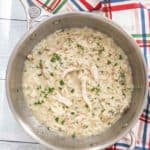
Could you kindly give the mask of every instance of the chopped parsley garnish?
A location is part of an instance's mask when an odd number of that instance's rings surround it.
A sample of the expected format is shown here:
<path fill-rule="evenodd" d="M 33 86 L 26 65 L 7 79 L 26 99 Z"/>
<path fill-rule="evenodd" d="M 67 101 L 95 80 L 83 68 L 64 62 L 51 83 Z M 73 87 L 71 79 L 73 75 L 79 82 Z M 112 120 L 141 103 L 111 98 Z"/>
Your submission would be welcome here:
<path fill-rule="evenodd" d="M 83 125 L 84 128 L 88 128 L 88 125 Z"/>
<path fill-rule="evenodd" d="M 40 59 L 39 63 L 39 67 L 42 68 L 42 64 L 43 66 L 42 61 L 41 59 Z"/>
<path fill-rule="evenodd" d="M 77 43 L 77 47 L 82 50 L 84 50 L 84 47 L 82 45 L 78 44 Z"/>
<path fill-rule="evenodd" d="M 59 82 L 62 87 L 64 84 L 65 84 L 63 80 L 59 80 L 61 81 Z"/>
<path fill-rule="evenodd" d="M 62 120 L 61 123 L 63 126 L 65 122 L 65 120 Z"/>
<path fill-rule="evenodd" d="M 74 41 L 70 38 L 67 39 L 67 40 L 69 44 L 73 42 Z"/>
<path fill-rule="evenodd" d="M 88 105 L 86 103 L 85 107 L 88 108 Z"/>
<path fill-rule="evenodd" d="M 51 49 L 46 48 L 43 50 L 48 51 Z"/>
<path fill-rule="evenodd" d="M 44 96 L 44 98 L 47 98 L 48 94 L 49 93 L 45 93 Z"/>
<path fill-rule="evenodd" d="M 98 47 L 100 44 L 99 42 L 96 43 Z"/>
<path fill-rule="evenodd" d="M 54 76 L 54 74 L 52 73 L 49 74 L 52 76 Z"/>
<path fill-rule="evenodd" d="M 72 112 L 71 111 L 71 115 L 74 115 L 76 113 Z"/>
<path fill-rule="evenodd" d="M 57 123 L 59 121 L 59 117 L 56 117 L 55 120 Z"/>
<path fill-rule="evenodd" d="M 126 94 L 122 91 L 123 96 L 126 96 Z"/>
<path fill-rule="evenodd" d="M 107 111 L 112 115 L 114 114 L 114 111 L 112 110 Z"/>
<path fill-rule="evenodd" d="M 101 91 L 99 87 L 94 87 L 91 89 L 92 92 L 95 91 L 97 95 L 100 91 Z"/>
<path fill-rule="evenodd" d="M 74 93 L 75 90 L 73 89 L 69 92 Z"/>
<path fill-rule="evenodd" d="M 38 54 L 41 55 L 43 53 L 40 51 L 38 51 Z"/>
<path fill-rule="evenodd" d="M 115 63 L 114 66 L 117 66 L 118 64 L 119 63 Z"/>
<path fill-rule="evenodd" d="M 103 46 L 102 48 L 98 50 L 98 53 L 99 55 L 105 50 Z"/>
<path fill-rule="evenodd" d="M 55 89 L 50 87 L 48 89 L 48 93 L 52 93 Z"/>
<path fill-rule="evenodd" d="M 60 90 L 62 90 L 62 87 L 59 87 Z"/>
<path fill-rule="evenodd" d="M 60 61 L 61 59 L 61 57 L 56 53 L 55 52 L 52 56 L 51 61 L 52 62 Z"/>
<path fill-rule="evenodd" d="M 105 110 L 106 109 L 102 109 L 101 113 L 102 111 L 102 114 Z"/>
<path fill-rule="evenodd" d="M 42 99 L 40 102 L 40 100 L 36 102 L 34 102 L 34 105 L 40 105 L 44 103 L 44 101 Z"/>
<path fill-rule="evenodd" d="M 119 55 L 119 59 L 122 60 L 123 59 L 122 55 Z"/>
<path fill-rule="evenodd" d="M 120 72 L 118 81 L 119 81 L 120 84 L 123 85 L 125 84 L 125 73 L 121 72 Z"/>
<path fill-rule="evenodd" d="M 40 73 L 36 75 L 41 76 L 43 75 Z"/>
<path fill-rule="evenodd" d="M 92 116 L 95 116 L 95 113 L 92 113 Z"/>
<path fill-rule="evenodd" d="M 76 136 L 76 134 L 74 132 L 72 135 L 72 138 L 75 138 Z"/>
<path fill-rule="evenodd" d="M 108 121 L 108 125 L 111 125 L 113 123 L 109 122 Z"/>
<path fill-rule="evenodd" d="M 37 90 L 41 89 L 41 85 L 37 87 Z"/>
<path fill-rule="evenodd" d="M 110 60 L 107 60 L 107 63 L 108 65 L 112 63 L 111 62 Z"/>
<path fill-rule="evenodd" d="M 52 87 L 48 87 L 48 88 L 43 89 L 45 90 L 41 90 L 41 94 L 39 94 L 45 98 L 47 98 L 48 94 L 49 94 L 53 93 L 55 89 Z"/>

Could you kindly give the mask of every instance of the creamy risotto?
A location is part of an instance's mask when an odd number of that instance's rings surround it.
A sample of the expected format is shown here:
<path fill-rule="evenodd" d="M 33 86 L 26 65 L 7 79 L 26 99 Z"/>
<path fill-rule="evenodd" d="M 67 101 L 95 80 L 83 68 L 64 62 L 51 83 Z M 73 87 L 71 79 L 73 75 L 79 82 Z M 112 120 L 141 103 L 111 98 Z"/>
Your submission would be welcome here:
<path fill-rule="evenodd" d="M 119 119 L 125 110 L 129 107 L 131 99 L 133 88 L 131 69 L 127 57 L 121 48 L 115 44 L 111 38 L 100 32 L 86 27 L 84 28 L 74 28 L 62 30 L 59 30 L 50 35 L 37 44 L 32 51 L 27 57 L 25 64 L 23 75 L 23 80 L 22 84 L 24 96 L 35 117 L 50 130 L 66 135 L 73 136 L 71 137 L 88 136 L 98 134 L 106 130 Z"/>

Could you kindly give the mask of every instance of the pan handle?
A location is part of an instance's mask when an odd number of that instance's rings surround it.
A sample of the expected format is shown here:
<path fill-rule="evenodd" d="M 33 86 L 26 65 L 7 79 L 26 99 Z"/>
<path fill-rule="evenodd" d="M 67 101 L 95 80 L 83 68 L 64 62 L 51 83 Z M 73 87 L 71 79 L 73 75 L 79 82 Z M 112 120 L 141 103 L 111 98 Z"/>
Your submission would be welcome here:
<path fill-rule="evenodd" d="M 129 150 L 134 150 L 136 145 L 136 138 L 134 133 L 131 129 L 129 133 L 129 134 L 131 138 L 131 144 L 129 148 Z"/>
<path fill-rule="evenodd" d="M 136 145 L 136 138 L 134 133 L 131 129 L 129 132 L 131 142 L 129 147 L 128 150 L 134 150 Z"/>
<path fill-rule="evenodd" d="M 34 25 L 35 25 L 39 22 L 46 18 L 50 16 L 51 16 L 53 15 L 42 8 L 37 6 L 33 1 L 34 0 L 20 0 L 20 1 L 22 4 L 24 8 L 27 20 L 27 27 L 29 31 Z M 99 15 L 104 16 L 101 11 L 99 14 L 93 14 L 95 15 Z M 103 0 L 99 0 L 101 1 Z"/>
<path fill-rule="evenodd" d="M 27 20 L 27 27 L 29 31 L 37 22 L 39 22 L 45 18 L 49 17 L 50 15 L 51 14 L 45 11 L 45 10 L 39 7 L 35 4 L 34 4 L 32 0 L 20 0 L 20 1 L 22 4 L 24 8 L 26 14 Z"/>

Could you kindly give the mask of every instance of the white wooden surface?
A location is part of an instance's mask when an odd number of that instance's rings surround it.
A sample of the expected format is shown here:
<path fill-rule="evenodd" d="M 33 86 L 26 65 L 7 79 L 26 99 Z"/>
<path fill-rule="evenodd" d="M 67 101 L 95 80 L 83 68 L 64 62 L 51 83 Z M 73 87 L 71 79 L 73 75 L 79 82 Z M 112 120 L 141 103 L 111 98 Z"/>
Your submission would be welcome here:
<path fill-rule="evenodd" d="M 22 128 L 14 118 L 9 108 L 5 92 L 5 76 L 8 60 L 13 49 L 15 45 L 27 30 L 26 25 L 26 19 L 25 15 L 24 10 L 19 0 L 0 0 L 0 150 L 46 150 L 46 148 L 45 148 L 39 144 L 28 135 Z"/>

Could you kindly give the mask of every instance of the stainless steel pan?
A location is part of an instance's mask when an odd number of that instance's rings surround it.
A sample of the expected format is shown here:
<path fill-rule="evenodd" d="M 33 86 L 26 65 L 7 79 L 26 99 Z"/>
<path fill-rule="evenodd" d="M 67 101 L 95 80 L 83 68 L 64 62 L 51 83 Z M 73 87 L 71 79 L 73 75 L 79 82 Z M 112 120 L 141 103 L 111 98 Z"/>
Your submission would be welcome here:
<path fill-rule="evenodd" d="M 147 77 L 146 66 L 140 50 L 133 39 L 126 32 L 113 22 L 103 17 L 85 13 L 72 13 L 66 14 L 58 15 L 51 17 L 40 23 L 27 32 L 24 36 L 18 43 L 13 51 L 11 56 L 9 60 L 6 77 L 6 87 L 8 102 L 13 114 L 24 129 L 33 137 L 38 141 L 43 144 L 50 148 L 57 149 L 98 149 L 96 148 L 102 149 L 111 145 L 116 142 L 129 132 L 134 125 L 137 121 L 139 116 L 142 112 L 144 103 L 147 95 Z M 29 110 L 25 102 L 21 87 L 22 73 L 25 59 L 27 55 L 40 40 L 44 38 L 51 33 L 59 29 L 65 28 L 76 27 L 83 27 L 86 26 L 100 31 L 112 37 L 120 47 L 124 50 L 127 55 L 132 69 L 132 73 L 134 81 L 134 86 L 135 86 L 130 107 L 123 115 L 121 119 L 117 121 L 114 125 L 105 132 L 99 135 L 88 137 L 86 138 L 74 139 L 67 137 L 63 137 L 59 136 L 54 133 L 49 131 L 36 120 L 32 114 L 31 110 Z M 132 136 L 132 141 L 136 142 L 135 141 Z"/>

